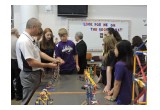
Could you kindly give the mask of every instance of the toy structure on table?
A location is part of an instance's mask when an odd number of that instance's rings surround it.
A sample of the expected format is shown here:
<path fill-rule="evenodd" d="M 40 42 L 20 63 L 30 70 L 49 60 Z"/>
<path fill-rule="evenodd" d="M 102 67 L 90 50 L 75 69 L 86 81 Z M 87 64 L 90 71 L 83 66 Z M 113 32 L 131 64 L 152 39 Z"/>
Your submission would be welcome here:
<path fill-rule="evenodd" d="M 59 73 L 60 69 L 60 65 L 61 64 L 57 63 L 58 66 L 57 67 L 54 71 L 54 72 L 51 78 L 48 82 L 45 88 L 46 89 L 43 89 L 41 93 L 40 93 L 38 98 L 36 100 L 35 105 L 39 105 L 43 104 L 44 105 L 48 105 L 49 103 L 52 104 L 53 103 L 53 99 L 50 99 L 50 97 L 49 93 L 47 89 L 53 89 L 55 85 L 54 86 L 54 82 L 59 80 L 60 78 L 60 74 Z"/>
<path fill-rule="evenodd" d="M 97 86 L 93 79 L 91 78 L 91 74 L 93 74 L 91 70 L 89 68 L 87 72 L 87 70 L 85 70 L 85 74 L 83 75 L 85 75 L 85 79 L 86 83 L 82 88 L 82 89 L 86 89 L 86 100 L 81 104 L 94 105 L 99 104 L 98 100 L 96 98 L 96 92 Z"/>
<path fill-rule="evenodd" d="M 48 91 L 46 90 L 48 89 L 43 89 L 42 92 L 40 92 L 39 96 L 36 100 L 35 105 L 42 105 L 40 104 L 45 105 L 52 104 L 53 103 L 53 99 L 50 98 L 50 95 Z"/>
<path fill-rule="evenodd" d="M 61 64 L 57 63 L 57 67 L 54 71 L 53 77 L 52 78 L 56 81 L 58 81 L 60 78 L 60 73 L 59 75 L 60 69 L 60 65 Z"/>
<path fill-rule="evenodd" d="M 147 74 L 144 73 L 146 72 L 144 72 L 147 68 L 147 63 L 146 65 L 142 67 L 140 60 L 138 56 L 138 55 L 142 55 L 142 54 L 146 56 L 147 56 L 147 51 L 139 51 L 139 50 L 147 41 L 147 39 L 144 43 L 137 48 L 134 48 L 134 58 L 133 73 L 133 79 L 132 94 L 132 104 L 138 104 L 142 105 L 140 104 L 146 105 L 147 103 Z M 140 71 L 136 73 L 136 64 L 137 62 L 139 67 L 140 67 Z M 138 90 L 138 86 L 141 90 L 141 91 L 135 98 L 135 94 L 138 92 L 136 91 L 140 92 Z M 140 101 L 140 99 L 142 100 L 144 101 Z"/>
<path fill-rule="evenodd" d="M 57 63 L 58 66 L 57 67 L 54 71 L 54 72 L 51 77 L 51 78 L 48 82 L 46 88 L 52 88 L 56 85 L 54 84 L 56 80 L 57 82 L 60 78 L 60 73 L 59 75 L 60 67 L 59 63 Z"/>

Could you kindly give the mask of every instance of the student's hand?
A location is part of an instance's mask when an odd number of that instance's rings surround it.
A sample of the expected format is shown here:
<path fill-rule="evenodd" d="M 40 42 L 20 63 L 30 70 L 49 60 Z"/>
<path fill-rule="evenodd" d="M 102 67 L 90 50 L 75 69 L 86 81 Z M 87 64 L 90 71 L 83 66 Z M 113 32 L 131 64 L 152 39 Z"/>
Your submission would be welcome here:
<path fill-rule="evenodd" d="M 108 96 L 108 95 L 104 97 L 105 99 L 110 100 L 111 98 L 111 96 Z"/>
<path fill-rule="evenodd" d="M 66 62 L 62 59 L 60 59 L 60 64 L 64 64 Z"/>
<path fill-rule="evenodd" d="M 113 90 L 112 90 L 108 92 L 107 95 L 110 96 L 113 94 Z"/>
<path fill-rule="evenodd" d="M 115 101 L 115 97 L 114 99 L 113 96 L 106 96 L 104 97 L 106 100 L 113 101 L 111 102 Z"/>
<path fill-rule="evenodd" d="M 65 63 L 64 60 L 58 57 L 57 59 L 56 57 L 57 63 L 60 63 L 60 65 Z"/>
<path fill-rule="evenodd" d="M 57 59 L 53 58 L 52 59 L 52 63 L 57 63 L 59 61 Z"/>
<path fill-rule="evenodd" d="M 103 91 L 104 92 L 108 93 L 110 91 L 110 87 L 109 89 L 108 85 L 106 85 Z"/>
<path fill-rule="evenodd" d="M 80 69 L 79 65 L 76 65 L 77 71 L 81 70 Z"/>
<path fill-rule="evenodd" d="M 49 68 L 56 68 L 57 66 L 57 64 L 52 63 L 48 63 L 47 66 Z"/>

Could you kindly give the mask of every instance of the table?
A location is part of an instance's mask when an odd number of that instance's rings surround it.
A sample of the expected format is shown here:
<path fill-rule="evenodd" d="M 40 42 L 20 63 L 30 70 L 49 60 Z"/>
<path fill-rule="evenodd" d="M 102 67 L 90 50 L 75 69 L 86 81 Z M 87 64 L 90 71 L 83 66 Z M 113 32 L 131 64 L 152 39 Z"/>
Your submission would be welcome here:
<path fill-rule="evenodd" d="M 85 83 L 85 81 L 80 81 L 79 79 L 79 75 L 75 74 L 71 74 L 73 75 L 61 75 L 61 79 L 56 82 L 55 81 L 55 86 L 52 92 L 49 93 L 52 95 L 50 95 L 53 100 L 52 106 L 53 105 L 80 105 L 84 103 L 86 99 L 86 90 L 81 89 L 81 88 Z M 36 91 L 31 99 L 29 103 L 29 105 L 34 105 L 38 95 L 40 93 L 47 83 L 51 78 L 51 76 L 47 75 L 42 81 L 39 88 Z M 100 104 L 104 105 L 109 104 L 113 104 L 110 102 L 106 102 L 106 99 L 105 101 L 104 97 L 106 94 L 102 92 L 104 86 L 101 84 L 98 86 L 100 87 L 97 91 L 96 97 L 99 101 Z M 95 76 L 94 81 L 96 78 Z"/>

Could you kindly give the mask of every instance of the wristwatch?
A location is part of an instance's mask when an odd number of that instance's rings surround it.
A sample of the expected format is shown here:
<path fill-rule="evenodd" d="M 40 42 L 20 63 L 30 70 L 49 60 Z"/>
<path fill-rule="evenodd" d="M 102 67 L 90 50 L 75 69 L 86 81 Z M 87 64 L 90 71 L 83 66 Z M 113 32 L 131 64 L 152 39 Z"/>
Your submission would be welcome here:
<path fill-rule="evenodd" d="M 114 99 L 111 95 L 110 101 L 115 101 L 115 97 Z"/>

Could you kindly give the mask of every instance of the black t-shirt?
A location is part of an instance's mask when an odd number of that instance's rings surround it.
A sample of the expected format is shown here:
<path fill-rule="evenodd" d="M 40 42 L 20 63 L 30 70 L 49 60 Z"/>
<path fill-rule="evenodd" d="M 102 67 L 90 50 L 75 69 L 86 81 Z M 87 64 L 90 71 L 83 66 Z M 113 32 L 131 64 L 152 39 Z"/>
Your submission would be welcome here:
<path fill-rule="evenodd" d="M 106 63 L 106 66 L 112 66 L 114 69 L 115 62 L 116 64 L 116 59 L 115 55 L 114 50 L 110 50 L 108 56 Z"/>
<path fill-rule="evenodd" d="M 114 50 L 110 50 L 107 58 L 106 61 L 105 65 L 104 65 L 106 68 L 107 70 L 107 66 L 109 66 L 113 67 L 112 72 L 111 86 L 111 90 L 113 88 L 114 84 L 114 74 L 115 68 L 114 67 L 116 62 L 116 58 L 114 52 Z M 106 71 L 101 71 L 103 72 L 102 75 L 102 82 L 106 85 L 107 84 L 106 75 Z"/>
<path fill-rule="evenodd" d="M 115 50 L 111 50 L 109 53 L 106 64 L 106 66 L 110 66 L 113 67 L 112 70 L 112 75 L 111 84 L 111 88 L 115 87 L 114 86 L 114 78 L 115 80 L 114 75 L 115 69 L 116 57 L 114 51 Z"/>
<path fill-rule="evenodd" d="M 49 49 L 51 48 L 43 49 L 41 48 L 41 44 L 40 46 L 40 50 L 48 55 L 48 56 L 53 57 L 54 52 L 54 48 Z M 49 61 L 42 59 L 41 58 L 41 62 L 45 63 L 49 63 Z"/>

